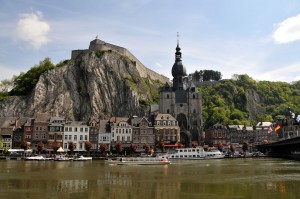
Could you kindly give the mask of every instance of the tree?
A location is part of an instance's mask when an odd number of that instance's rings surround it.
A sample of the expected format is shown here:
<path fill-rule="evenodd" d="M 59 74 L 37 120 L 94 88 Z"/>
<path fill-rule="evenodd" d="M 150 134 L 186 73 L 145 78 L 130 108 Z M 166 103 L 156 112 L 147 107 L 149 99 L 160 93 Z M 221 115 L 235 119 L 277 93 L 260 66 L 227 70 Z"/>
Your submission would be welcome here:
<path fill-rule="evenodd" d="M 59 148 L 60 146 L 56 141 L 52 143 L 52 148 L 55 153 Z"/>
<path fill-rule="evenodd" d="M 118 142 L 115 144 L 115 148 L 118 153 L 119 153 L 120 155 L 123 150 L 123 146 L 121 142 Z"/>
<path fill-rule="evenodd" d="M 244 153 L 248 150 L 249 146 L 249 143 L 246 141 L 244 141 L 242 147 L 242 149 Z"/>
<path fill-rule="evenodd" d="M 130 149 L 131 153 L 135 153 L 137 149 L 137 145 L 133 143 L 130 144 Z"/>
<path fill-rule="evenodd" d="M 85 141 L 84 143 L 85 149 L 88 153 L 88 155 L 90 155 L 90 151 L 92 147 L 92 143 L 89 141 Z"/>
<path fill-rule="evenodd" d="M 13 87 L 11 91 L 8 93 L 11 95 L 25 95 L 29 92 L 34 88 L 38 81 L 40 76 L 45 72 L 54 68 L 55 67 L 51 61 L 51 59 L 50 58 L 46 58 L 42 61 L 40 61 L 39 65 L 37 65 L 33 67 L 28 71 L 25 73 L 20 73 L 20 75 L 13 77 Z"/>
<path fill-rule="evenodd" d="M 71 140 L 68 144 L 68 149 L 70 150 L 71 154 L 73 154 L 75 147 L 75 145 Z"/>
<path fill-rule="evenodd" d="M 144 150 L 146 154 L 149 154 L 150 150 L 150 145 L 147 143 L 145 143 L 143 147 Z"/>
<path fill-rule="evenodd" d="M 12 80 L 5 79 L 1 81 L 0 84 L 0 92 L 7 92 L 11 89 L 13 84 Z"/>
<path fill-rule="evenodd" d="M 159 141 L 156 145 L 161 151 L 163 154 L 164 150 L 164 141 L 162 140 L 163 141 Z"/>
<path fill-rule="evenodd" d="M 20 148 L 23 149 L 25 150 L 23 151 L 28 150 L 29 146 L 27 142 L 26 141 L 22 141 L 20 145 Z"/>
<path fill-rule="evenodd" d="M 40 155 L 41 152 L 41 150 L 42 152 L 44 148 L 44 144 L 40 141 L 40 143 L 39 141 L 37 145 L 37 149 Z"/>
<path fill-rule="evenodd" d="M 100 144 L 100 150 L 103 154 L 107 152 L 108 150 L 108 144 Z"/>

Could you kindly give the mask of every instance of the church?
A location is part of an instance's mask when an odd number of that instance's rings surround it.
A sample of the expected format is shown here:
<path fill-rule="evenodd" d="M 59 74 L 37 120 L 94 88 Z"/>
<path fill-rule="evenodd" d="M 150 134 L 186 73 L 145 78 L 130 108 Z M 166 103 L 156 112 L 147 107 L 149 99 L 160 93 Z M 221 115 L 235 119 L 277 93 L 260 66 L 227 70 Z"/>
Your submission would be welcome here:
<path fill-rule="evenodd" d="M 203 145 L 204 134 L 203 131 L 202 106 L 202 95 L 197 90 L 193 83 L 189 83 L 187 76 L 186 69 L 182 62 L 182 56 L 181 49 L 179 46 L 179 41 L 178 39 L 175 55 L 175 62 L 172 68 L 173 84 L 171 87 L 168 82 L 163 86 L 159 94 L 159 113 L 170 114 L 177 119 L 180 129 L 180 142 L 184 144 L 186 148 L 187 147 L 195 146 L 199 145 Z"/>

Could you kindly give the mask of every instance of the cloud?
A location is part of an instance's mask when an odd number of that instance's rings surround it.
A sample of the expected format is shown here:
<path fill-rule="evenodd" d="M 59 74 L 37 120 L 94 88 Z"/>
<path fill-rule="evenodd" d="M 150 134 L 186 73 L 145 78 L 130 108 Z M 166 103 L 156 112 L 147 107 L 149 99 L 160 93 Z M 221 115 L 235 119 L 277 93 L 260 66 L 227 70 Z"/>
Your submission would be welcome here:
<path fill-rule="evenodd" d="M 28 42 L 33 48 L 38 49 L 43 45 L 47 44 L 50 40 L 48 37 L 48 34 L 50 30 L 50 26 L 47 22 L 42 20 L 42 14 L 41 12 L 38 12 L 34 13 L 28 13 L 22 14 L 20 20 L 18 21 L 17 28 L 17 35 L 18 39 Z"/>
<path fill-rule="evenodd" d="M 278 43 L 289 43 L 295 41 L 300 40 L 300 14 L 294 17 L 291 17 L 285 20 L 278 25 L 278 27 L 273 34 L 273 39 Z"/>

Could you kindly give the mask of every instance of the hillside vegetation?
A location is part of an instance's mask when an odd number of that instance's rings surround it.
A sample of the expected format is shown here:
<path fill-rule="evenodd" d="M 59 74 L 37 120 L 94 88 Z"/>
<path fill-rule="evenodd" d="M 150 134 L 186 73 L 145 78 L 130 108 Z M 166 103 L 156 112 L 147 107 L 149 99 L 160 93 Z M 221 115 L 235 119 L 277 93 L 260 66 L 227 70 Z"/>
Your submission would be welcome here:
<path fill-rule="evenodd" d="M 247 75 L 234 75 L 232 79 L 226 80 L 222 80 L 215 86 L 207 86 L 199 87 L 199 91 L 203 94 L 203 119 L 204 117 L 206 127 L 219 123 L 225 125 L 235 124 L 242 125 L 255 125 L 261 121 L 274 121 L 277 116 L 281 116 L 286 114 L 289 106 L 291 111 L 297 114 L 300 113 L 300 109 L 299 105 L 300 99 L 300 81 L 294 82 L 290 84 L 285 82 L 256 81 Z"/>

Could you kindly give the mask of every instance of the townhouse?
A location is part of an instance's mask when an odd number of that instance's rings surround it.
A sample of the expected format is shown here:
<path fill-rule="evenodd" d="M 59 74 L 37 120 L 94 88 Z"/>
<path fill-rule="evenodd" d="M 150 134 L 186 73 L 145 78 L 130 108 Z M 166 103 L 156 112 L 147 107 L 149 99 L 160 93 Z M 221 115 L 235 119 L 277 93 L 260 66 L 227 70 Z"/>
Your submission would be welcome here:
<path fill-rule="evenodd" d="M 63 146 L 63 148 L 65 151 L 69 151 L 69 150 L 71 143 L 74 144 L 74 152 L 81 152 L 85 151 L 85 142 L 88 141 L 89 141 L 89 127 L 86 122 L 80 121 L 69 121 L 71 122 L 66 122 L 64 126 Z"/>

